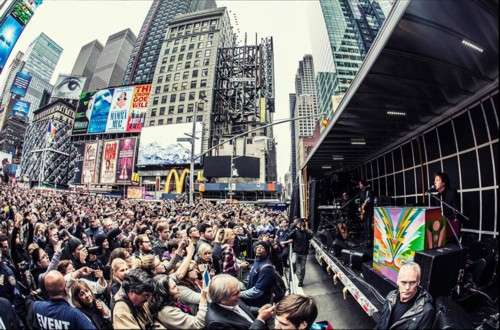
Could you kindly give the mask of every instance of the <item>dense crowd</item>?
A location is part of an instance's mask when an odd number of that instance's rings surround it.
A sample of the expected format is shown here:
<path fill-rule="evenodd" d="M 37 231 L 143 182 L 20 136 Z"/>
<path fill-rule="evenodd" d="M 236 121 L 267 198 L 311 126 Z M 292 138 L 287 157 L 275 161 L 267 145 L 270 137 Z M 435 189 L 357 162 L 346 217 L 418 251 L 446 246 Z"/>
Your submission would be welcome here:
<path fill-rule="evenodd" d="M 35 190 L 0 184 L 0 329 L 163 329 L 270 329 L 309 329 L 317 316 L 317 307 L 311 297 L 286 293 L 281 279 L 288 260 L 288 243 L 293 243 L 293 250 L 299 257 L 306 254 L 311 235 L 300 218 L 290 225 L 285 213 L 238 203 L 217 203 L 198 199 L 193 207 L 182 201 L 140 201 L 77 193 Z M 301 283 L 304 276 L 305 257 L 296 268 Z"/>

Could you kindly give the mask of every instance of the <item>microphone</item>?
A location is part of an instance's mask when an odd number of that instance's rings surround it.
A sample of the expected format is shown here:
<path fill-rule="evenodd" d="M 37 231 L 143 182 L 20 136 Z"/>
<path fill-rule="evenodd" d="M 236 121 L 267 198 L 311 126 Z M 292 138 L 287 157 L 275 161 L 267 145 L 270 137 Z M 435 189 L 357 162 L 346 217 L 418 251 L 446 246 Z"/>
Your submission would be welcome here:
<path fill-rule="evenodd" d="M 433 184 L 432 186 L 425 191 L 425 193 L 430 194 L 437 194 L 438 192 Z"/>

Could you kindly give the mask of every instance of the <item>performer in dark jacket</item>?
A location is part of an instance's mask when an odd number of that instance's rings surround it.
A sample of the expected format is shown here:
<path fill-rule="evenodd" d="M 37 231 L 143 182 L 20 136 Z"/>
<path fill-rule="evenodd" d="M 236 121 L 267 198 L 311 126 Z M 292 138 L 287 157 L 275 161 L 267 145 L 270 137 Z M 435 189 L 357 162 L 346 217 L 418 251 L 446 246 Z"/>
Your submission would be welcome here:
<path fill-rule="evenodd" d="M 437 192 L 442 201 L 456 209 L 459 207 L 458 196 L 457 190 L 451 187 L 449 178 L 447 174 L 442 172 L 434 173 L 434 186 Z M 460 237 L 461 227 L 461 223 L 455 211 L 443 203 L 442 208 L 443 216 L 447 218 L 450 224 L 453 228 L 459 239 Z M 453 239 L 453 234 L 448 226 L 448 235 L 449 239 Z"/>
<path fill-rule="evenodd" d="M 397 282 L 398 286 L 398 290 L 391 291 L 388 295 L 377 324 L 376 329 L 427 329 L 432 328 L 435 316 L 435 312 L 431 295 L 422 288 L 419 287 L 420 277 L 420 266 L 412 261 L 403 265 L 399 272 Z"/>

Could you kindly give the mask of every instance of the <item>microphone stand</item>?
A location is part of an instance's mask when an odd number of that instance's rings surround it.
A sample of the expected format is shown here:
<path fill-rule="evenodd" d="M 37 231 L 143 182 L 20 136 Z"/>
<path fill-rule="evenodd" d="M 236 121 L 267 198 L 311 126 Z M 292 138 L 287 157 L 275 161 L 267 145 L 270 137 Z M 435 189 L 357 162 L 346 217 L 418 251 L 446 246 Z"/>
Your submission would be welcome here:
<path fill-rule="evenodd" d="M 429 192 L 425 192 L 432 197 L 452 210 L 454 213 L 458 214 L 468 221 L 470 221 L 470 219 L 461 212 L 435 195 L 428 191 Z M 447 217 L 444 218 L 446 219 L 448 226 L 449 226 L 460 249 L 463 249 L 462 245 L 458 237 L 458 235 Z"/>

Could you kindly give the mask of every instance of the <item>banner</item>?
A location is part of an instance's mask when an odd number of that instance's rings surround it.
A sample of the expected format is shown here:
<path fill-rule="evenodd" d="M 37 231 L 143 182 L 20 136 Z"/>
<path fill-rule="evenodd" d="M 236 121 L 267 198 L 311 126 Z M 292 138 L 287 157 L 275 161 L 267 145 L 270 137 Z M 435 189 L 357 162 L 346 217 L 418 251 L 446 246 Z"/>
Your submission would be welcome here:
<path fill-rule="evenodd" d="M 12 84 L 10 91 L 13 94 L 20 95 L 18 96 L 23 97 L 25 96 L 30 83 L 32 78 L 31 74 L 30 73 L 21 71 L 17 73 Z"/>
<path fill-rule="evenodd" d="M 95 183 L 96 165 L 97 155 L 97 151 L 98 143 L 96 142 L 86 143 L 85 148 L 84 159 L 83 161 L 81 183 L 84 184 Z"/>
<path fill-rule="evenodd" d="M 57 98 L 69 99 L 78 100 L 82 92 L 86 81 L 86 77 L 73 76 L 60 74 L 57 80 L 54 88 L 52 93 L 52 97 Z"/>
<path fill-rule="evenodd" d="M 11 117 L 15 117 L 23 120 L 26 121 L 28 120 L 28 117 L 31 103 L 17 99 L 11 99 L 9 103 L 9 108 L 11 112 Z"/>
<path fill-rule="evenodd" d="M 130 107 L 132 102 L 132 98 L 134 93 L 134 87 L 132 86 L 127 87 L 115 88 L 114 92 L 114 96 L 111 104 L 111 108 L 107 122 L 106 133 L 121 132 L 125 132 L 127 124 L 127 120 Z"/>
<path fill-rule="evenodd" d="M 89 120 L 91 112 L 93 102 L 93 98 L 94 92 L 87 92 L 81 94 L 79 104 L 75 114 L 75 117 L 72 134 L 86 134 L 88 129 Z"/>
<path fill-rule="evenodd" d="M 107 184 L 114 184 L 115 182 L 118 147 L 118 140 L 113 140 L 111 141 L 107 141 L 104 143 L 102 160 L 101 164 L 100 183 Z"/>
<path fill-rule="evenodd" d="M 107 121 L 113 97 L 113 93 L 114 89 L 104 89 L 96 92 L 93 98 L 92 105 L 90 120 L 88 127 L 88 133 L 102 133 L 106 131 Z"/>
<path fill-rule="evenodd" d="M 140 132 L 144 124 L 145 119 L 148 106 L 149 98 L 151 91 L 151 84 L 145 84 L 143 85 L 138 85 L 134 86 L 134 92 L 131 107 L 128 115 L 127 124 L 127 132 Z"/>
<path fill-rule="evenodd" d="M 134 163 L 134 159 L 136 143 L 136 138 L 125 138 L 119 140 L 118 157 L 117 163 L 116 178 L 116 184 L 130 184 L 133 171 Z"/>
<path fill-rule="evenodd" d="M 2 23 L 0 26 L 0 73 L 1 73 L 8 59 L 11 52 L 15 45 L 23 30 L 23 25 L 16 20 L 13 16 L 9 15 L 2 21 Z"/>
<path fill-rule="evenodd" d="M 82 173 L 84 158 L 85 148 L 85 144 L 81 143 L 83 144 L 77 144 L 76 146 L 76 150 L 75 163 L 74 170 L 73 183 L 76 184 L 80 184 L 82 180 Z"/>

